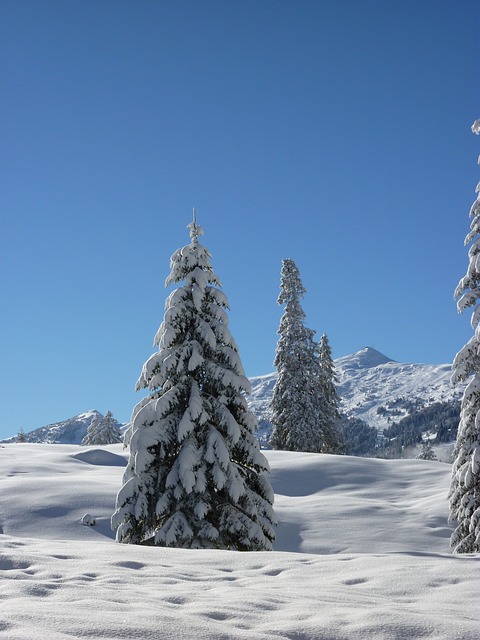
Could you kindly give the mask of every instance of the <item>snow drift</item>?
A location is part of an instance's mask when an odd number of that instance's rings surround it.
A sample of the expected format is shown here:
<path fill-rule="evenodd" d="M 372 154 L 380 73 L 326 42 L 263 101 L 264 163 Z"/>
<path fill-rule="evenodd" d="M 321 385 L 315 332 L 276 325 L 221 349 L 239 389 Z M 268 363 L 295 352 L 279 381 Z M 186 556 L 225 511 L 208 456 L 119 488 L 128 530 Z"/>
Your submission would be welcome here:
<path fill-rule="evenodd" d="M 401 640 L 420 637 L 435 640 L 477 640 L 479 627 L 477 600 L 480 571 L 479 556 L 452 556 L 449 551 L 450 526 L 446 522 L 450 465 L 409 459 L 392 461 L 284 452 L 268 452 L 279 523 L 273 552 L 190 551 L 115 544 L 109 523 L 127 455 L 119 444 L 97 449 L 66 445 L 12 444 L 0 448 L 0 528 L 2 591 L 0 602 L 0 638 L 5 640 L 94 638 L 111 639 L 239 639 L 271 640 L 282 638 L 301 640 Z M 95 526 L 83 526 L 81 520 L 87 512 L 95 519 Z"/>

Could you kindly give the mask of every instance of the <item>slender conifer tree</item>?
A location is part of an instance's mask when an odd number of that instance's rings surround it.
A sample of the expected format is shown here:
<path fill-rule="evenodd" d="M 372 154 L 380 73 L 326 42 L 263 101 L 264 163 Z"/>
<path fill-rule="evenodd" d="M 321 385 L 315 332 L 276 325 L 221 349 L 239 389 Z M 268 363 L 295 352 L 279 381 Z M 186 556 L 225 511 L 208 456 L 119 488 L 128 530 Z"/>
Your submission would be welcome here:
<path fill-rule="evenodd" d="M 343 453 L 346 447 L 340 427 L 340 423 L 341 419 L 339 409 L 339 403 L 340 401 L 337 390 L 338 378 L 336 372 L 331 350 L 327 335 L 323 334 L 320 341 L 319 348 L 319 358 L 321 374 L 321 391 L 323 422 L 322 430 L 323 442 L 323 451 L 331 453 Z"/>
<path fill-rule="evenodd" d="M 326 377 L 321 367 L 319 346 L 314 339 L 315 332 L 304 325 L 305 316 L 300 299 L 307 293 L 301 281 L 298 268 L 292 259 L 285 259 L 282 263 L 280 291 L 277 303 L 286 307 L 280 322 L 279 337 L 274 364 L 277 369 L 277 378 L 273 391 L 271 406 L 272 420 L 274 427 L 271 440 L 272 446 L 277 449 L 311 452 L 335 452 L 337 445 L 329 426 L 329 421 L 334 419 L 334 411 L 333 379 L 327 386 Z M 326 396 L 327 389 L 331 396 L 328 408 Z"/>

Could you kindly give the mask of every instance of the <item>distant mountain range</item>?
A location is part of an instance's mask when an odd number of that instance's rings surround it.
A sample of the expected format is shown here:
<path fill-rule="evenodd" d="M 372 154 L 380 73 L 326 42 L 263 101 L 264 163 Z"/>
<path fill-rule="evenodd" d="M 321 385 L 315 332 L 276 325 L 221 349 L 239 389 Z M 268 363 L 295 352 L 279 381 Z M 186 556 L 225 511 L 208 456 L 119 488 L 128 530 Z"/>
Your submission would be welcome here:
<path fill-rule="evenodd" d="M 348 417 L 359 418 L 371 426 L 381 430 L 390 426 L 392 420 L 398 421 L 417 410 L 439 402 L 459 401 L 464 390 L 461 386 L 453 387 L 450 381 L 451 373 L 451 365 L 409 364 L 398 363 L 371 347 L 365 347 L 359 351 L 347 356 L 335 360 L 335 367 L 338 378 L 338 392 L 340 399 L 340 411 Z M 271 397 L 276 378 L 276 372 L 250 379 L 252 386 L 251 407 L 259 419 L 268 420 Z"/>
<path fill-rule="evenodd" d="M 360 419 L 381 432 L 394 422 L 398 423 L 403 418 L 437 403 L 454 403 L 459 401 L 463 392 L 463 387 L 453 387 L 450 381 L 451 365 L 409 364 L 398 363 L 371 347 L 367 347 L 355 353 L 336 360 L 335 365 L 338 378 L 338 391 L 341 401 L 340 410 L 347 417 Z M 28 442 L 43 442 L 69 444 L 80 444 L 95 414 L 102 418 L 98 411 L 92 410 L 61 422 L 38 428 L 26 434 Z M 265 435 L 270 429 L 270 404 L 276 373 L 251 378 L 252 390 L 249 403 L 260 422 L 260 435 Z M 15 436 L 5 441 L 13 441 Z"/>

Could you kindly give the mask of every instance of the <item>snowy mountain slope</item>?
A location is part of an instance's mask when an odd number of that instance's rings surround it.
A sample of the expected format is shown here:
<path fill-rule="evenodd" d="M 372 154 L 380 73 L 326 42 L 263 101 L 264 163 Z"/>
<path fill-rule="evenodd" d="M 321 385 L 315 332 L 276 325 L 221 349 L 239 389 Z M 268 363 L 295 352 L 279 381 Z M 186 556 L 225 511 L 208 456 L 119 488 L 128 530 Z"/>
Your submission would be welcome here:
<path fill-rule="evenodd" d="M 417 460 L 381 460 L 267 450 L 278 520 L 277 539 L 272 552 L 167 549 L 114 543 L 109 523 L 127 455 L 120 444 L 99 448 L 42 444 L 8 444 L 0 447 L 0 529 L 2 596 L 0 600 L 0 639 L 64 640 L 89 637 L 115 640 L 119 638 L 225 640 L 277 640 L 284 637 L 299 640 L 399 640 L 421 638 L 428 640 L 476 640 L 478 636 L 478 582 L 480 578 L 480 556 L 451 556 L 446 496 L 450 478 L 450 465 Z M 95 526 L 83 526 L 80 521 L 87 511 L 95 520 Z"/>
<path fill-rule="evenodd" d="M 398 421 L 415 410 L 435 403 L 460 399 L 464 389 L 451 384 L 451 365 L 405 364 L 392 361 L 384 361 L 372 365 L 372 348 L 366 348 L 353 355 L 338 359 L 335 363 L 339 379 L 339 394 L 341 398 L 341 409 L 349 416 L 357 417 L 380 429 L 386 428 L 389 423 L 388 418 Z"/>
<path fill-rule="evenodd" d="M 63 421 L 38 428 L 26 434 L 28 442 L 37 443 L 68 444 L 80 444 L 86 433 L 94 417 L 97 416 L 100 420 L 104 417 L 101 413 L 95 410 L 90 410 L 86 412 Z M 16 436 L 11 437 L 0 442 L 15 442 Z M 116 421 L 116 427 L 121 428 L 121 424 Z"/>
<path fill-rule="evenodd" d="M 453 401 L 460 398 L 463 391 L 462 387 L 453 387 L 450 381 L 451 365 L 405 364 L 396 362 L 371 347 L 367 347 L 357 352 L 334 361 L 339 381 L 338 392 L 341 400 L 340 409 L 349 417 L 360 418 L 373 427 L 384 430 L 389 424 L 389 419 L 397 421 L 414 411 L 437 402 Z M 251 378 L 252 390 L 250 404 L 259 419 L 268 420 L 270 400 L 277 373 L 272 373 L 267 375 Z"/>

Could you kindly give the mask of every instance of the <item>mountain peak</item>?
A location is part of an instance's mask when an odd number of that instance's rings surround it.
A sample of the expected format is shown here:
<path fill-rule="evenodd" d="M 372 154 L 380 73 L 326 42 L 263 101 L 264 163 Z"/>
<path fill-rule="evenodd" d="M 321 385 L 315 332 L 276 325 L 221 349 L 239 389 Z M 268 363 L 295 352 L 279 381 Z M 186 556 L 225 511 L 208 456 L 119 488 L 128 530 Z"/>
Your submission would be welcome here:
<path fill-rule="evenodd" d="M 339 359 L 337 363 L 341 363 L 342 368 L 357 369 L 364 369 L 371 368 L 391 362 L 396 362 L 372 347 L 364 347 L 364 348 L 352 354 Z"/>

